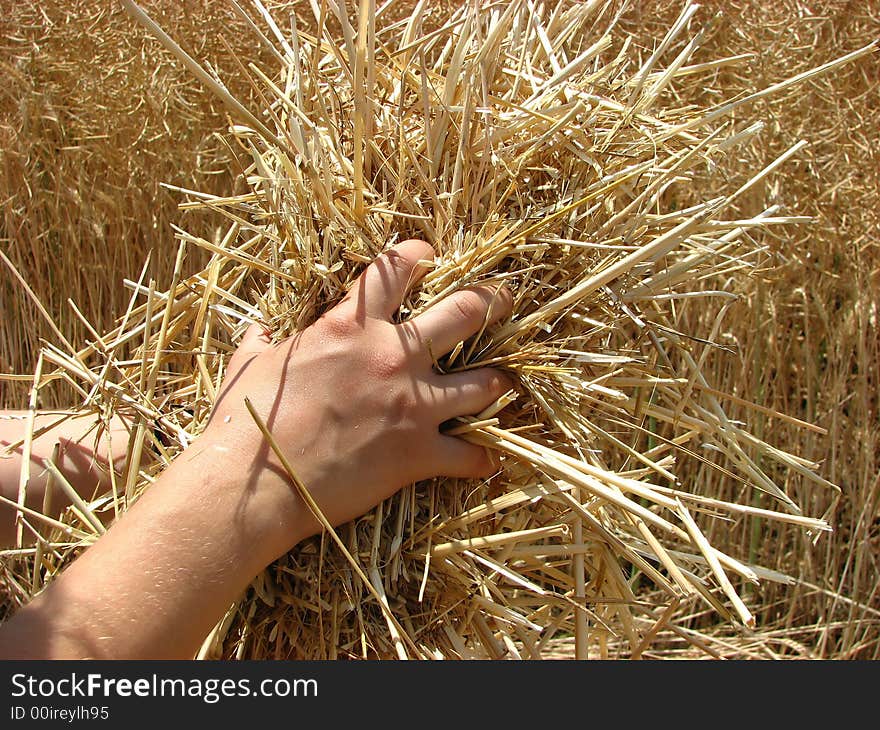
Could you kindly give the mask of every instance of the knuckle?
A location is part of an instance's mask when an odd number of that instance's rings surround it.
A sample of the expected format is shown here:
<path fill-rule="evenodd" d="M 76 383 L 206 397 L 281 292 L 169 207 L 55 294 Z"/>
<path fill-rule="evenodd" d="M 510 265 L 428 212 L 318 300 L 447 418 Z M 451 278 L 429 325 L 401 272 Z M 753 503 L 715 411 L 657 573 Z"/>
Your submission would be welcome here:
<path fill-rule="evenodd" d="M 403 439 L 409 449 L 414 449 L 418 439 L 412 439 L 414 432 L 418 430 L 420 424 L 418 399 L 411 393 L 403 389 L 389 393 L 379 406 L 383 415 L 382 419 L 385 427 L 389 433 L 394 433 Z"/>
<path fill-rule="evenodd" d="M 383 253 L 379 258 L 382 266 L 387 268 L 396 273 L 403 274 L 408 273 L 412 266 L 410 261 L 398 251 L 392 249 Z"/>
<path fill-rule="evenodd" d="M 412 392 L 408 390 L 401 390 L 394 395 L 393 400 L 395 411 L 401 420 L 411 421 L 411 415 L 414 415 L 418 408 L 418 400 Z"/>
<path fill-rule="evenodd" d="M 356 322 L 346 314 L 333 310 L 323 314 L 319 320 L 323 332 L 330 337 L 336 339 L 348 339 L 354 335 L 358 327 Z"/>
<path fill-rule="evenodd" d="M 492 369 L 486 369 L 485 373 L 486 381 L 486 386 L 490 391 L 502 393 L 514 388 L 514 382 L 509 376 L 500 370 Z"/>
<path fill-rule="evenodd" d="M 472 372 L 468 377 L 467 386 L 475 395 L 478 392 L 492 397 L 493 399 L 498 396 L 514 387 L 514 383 L 509 376 L 499 370 L 487 368 L 483 368 Z"/>
<path fill-rule="evenodd" d="M 478 325 L 483 319 L 485 315 L 485 308 L 482 301 L 475 292 L 470 291 L 468 292 L 462 292 L 454 298 L 452 302 L 458 315 L 464 320 Z"/>
<path fill-rule="evenodd" d="M 373 374 L 384 379 L 392 379 L 408 371 L 410 367 L 409 359 L 405 352 L 396 349 L 392 349 L 381 352 L 375 354 L 371 361 L 371 369 Z"/>

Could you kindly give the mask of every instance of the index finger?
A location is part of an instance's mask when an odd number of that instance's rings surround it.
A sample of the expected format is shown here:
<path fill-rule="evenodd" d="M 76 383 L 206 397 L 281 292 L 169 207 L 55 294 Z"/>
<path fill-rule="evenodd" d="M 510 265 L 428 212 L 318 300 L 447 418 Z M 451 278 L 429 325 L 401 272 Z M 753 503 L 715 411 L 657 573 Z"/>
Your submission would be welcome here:
<path fill-rule="evenodd" d="M 411 322 L 422 340 L 431 340 L 434 354 L 438 356 L 450 352 L 459 343 L 481 332 L 484 327 L 494 323 L 510 313 L 513 301 L 509 290 L 505 287 L 493 287 L 484 285 L 460 290 L 449 295 L 414 318 Z"/>

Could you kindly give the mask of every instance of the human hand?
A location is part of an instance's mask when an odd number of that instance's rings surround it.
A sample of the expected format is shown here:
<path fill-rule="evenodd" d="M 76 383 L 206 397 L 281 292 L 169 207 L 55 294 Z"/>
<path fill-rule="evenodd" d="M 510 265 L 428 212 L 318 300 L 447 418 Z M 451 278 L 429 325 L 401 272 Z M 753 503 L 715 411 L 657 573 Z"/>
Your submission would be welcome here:
<path fill-rule="evenodd" d="M 506 375 L 489 369 L 442 375 L 434 372 L 432 355 L 441 356 L 511 309 L 510 293 L 483 287 L 456 292 L 405 324 L 391 323 L 407 289 L 419 279 L 418 262 L 434 254 L 425 242 L 407 241 L 385 253 L 369 266 L 344 300 L 310 327 L 274 346 L 258 328 L 252 328 L 232 358 L 209 425 L 198 439 L 170 465 L 130 510 L 47 588 L 0 629 L 0 658 L 180 658 L 193 656 L 212 627 L 257 571 L 320 528 L 244 404 L 247 398 L 323 514 L 334 525 L 355 518 L 408 483 L 437 475 L 482 478 L 494 470 L 486 450 L 440 432 L 440 424 L 457 416 L 478 413 L 511 387 Z"/>
<path fill-rule="evenodd" d="M 366 269 L 344 300 L 305 330 L 274 346 L 260 327 L 252 326 L 231 360 L 210 423 L 194 446 L 228 480 L 233 472 L 247 485 L 243 504 L 274 558 L 321 527 L 301 501 L 244 404 L 247 396 L 328 520 L 334 525 L 356 518 L 407 484 L 434 476 L 489 477 L 495 468 L 487 450 L 440 432 L 440 424 L 457 416 L 477 414 L 511 387 L 510 379 L 497 370 L 485 369 L 442 375 L 433 370 L 432 361 L 510 311 L 511 298 L 508 290 L 482 287 L 456 292 L 407 323 L 393 324 L 391 320 L 409 288 L 426 272 L 417 262 L 433 257 L 433 250 L 426 242 L 409 240 L 382 254 Z"/>

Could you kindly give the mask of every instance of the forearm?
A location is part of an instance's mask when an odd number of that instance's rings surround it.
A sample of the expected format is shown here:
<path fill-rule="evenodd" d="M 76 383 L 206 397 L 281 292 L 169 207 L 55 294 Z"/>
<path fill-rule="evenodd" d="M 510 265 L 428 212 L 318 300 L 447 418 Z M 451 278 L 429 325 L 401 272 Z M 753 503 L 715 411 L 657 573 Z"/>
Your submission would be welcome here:
<path fill-rule="evenodd" d="M 294 504 L 269 506 L 262 491 L 223 476 L 222 453 L 205 454 L 198 442 L 179 458 L 132 509 L 43 592 L 0 629 L 0 658 L 192 658 L 211 628 L 252 579 L 268 563 L 296 541 Z"/>

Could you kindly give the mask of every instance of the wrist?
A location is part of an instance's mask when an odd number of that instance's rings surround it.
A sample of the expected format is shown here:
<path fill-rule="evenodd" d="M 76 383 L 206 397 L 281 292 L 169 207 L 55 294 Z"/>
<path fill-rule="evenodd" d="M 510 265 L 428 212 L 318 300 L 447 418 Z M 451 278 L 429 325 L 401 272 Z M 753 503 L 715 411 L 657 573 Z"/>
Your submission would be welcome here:
<path fill-rule="evenodd" d="M 312 522 L 311 517 L 283 470 L 267 460 L 264 448 L 251 448 L 249 440 L 244 442 L 225 436 L 221 439 L 206 431 L 169 468 L 169 480 L 179 488 L 181 480 L 191 481 L 194 475 L 199 484 L 189 487 L 198 504 L 209 512 L 213 525 L 225 531 L 232 530 L 235 538 L 248 546 L 249 557 L 256 561 L 258 571 L 289 550 L 309 534 L 308 525 Z M 221 539 L 229 539 L 230 535 L 220 535 Z"/>

